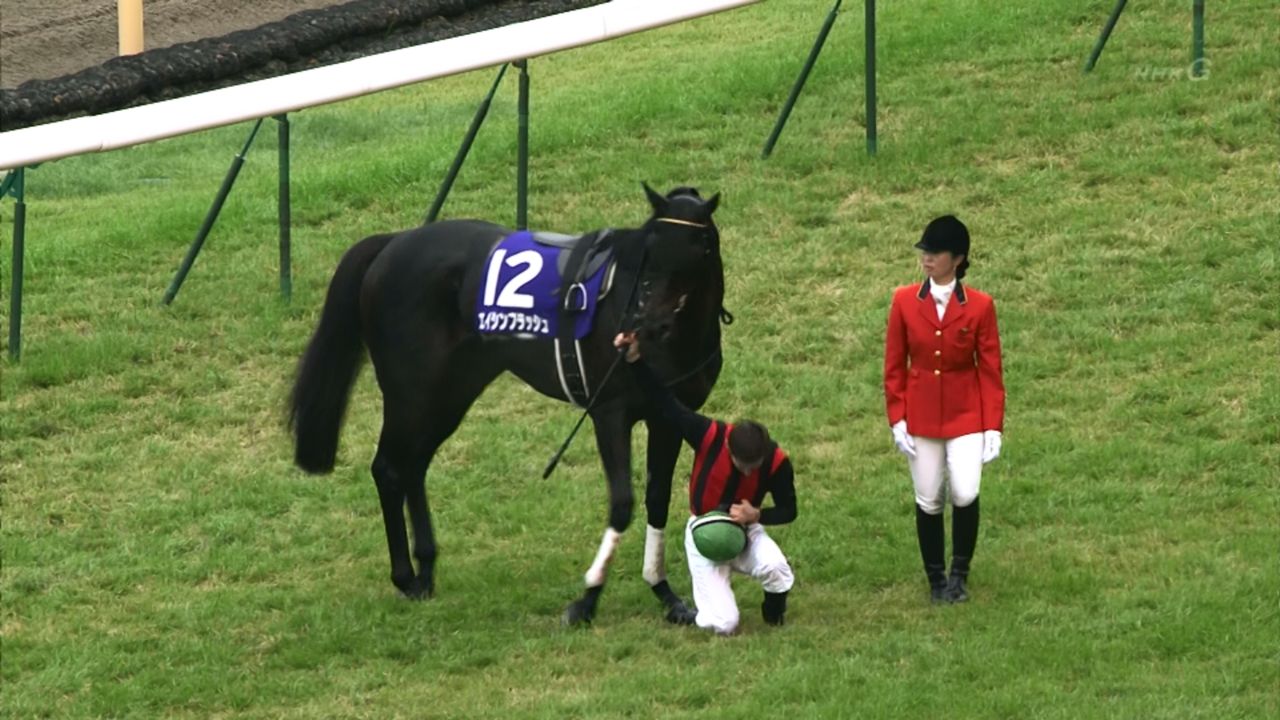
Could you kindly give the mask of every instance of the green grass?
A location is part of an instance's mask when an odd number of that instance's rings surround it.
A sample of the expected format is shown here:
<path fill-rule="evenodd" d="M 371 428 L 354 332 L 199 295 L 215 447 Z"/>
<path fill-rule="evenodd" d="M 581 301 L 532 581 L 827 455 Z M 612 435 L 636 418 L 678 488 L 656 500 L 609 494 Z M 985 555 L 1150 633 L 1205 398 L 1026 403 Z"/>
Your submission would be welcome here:
<path fill-rule="evenodd" d="M 1280 715 L 1280 565 L 1276 560 L 1280 480 L 1280 286 L 1276 169 L 1280 87 L 1275 83 L 1274 6 L 1264 0 L 1211 4 L 1207 27 L 1208 79 L 1189 81 L 1190 9 L 1182 3 L 1131 3 L 1093 75 L 1079 72 L 1112 2 L 900 2 L 880 4 L 880 154 L 865 156 L 860 3 L 844 12 L 772 159 L 757 156 L 828 3 L 774 0 L 744 10 L 533 61 L 531 223 L 562 232 L 639 223 L 646 213 L 639 180 L 718 191 L 728 286 L 727 366 L 707 410 L 762 418 L 795 457 L 802 517 L 776 534 L 799 576 L 788 627 L 768 630 L 757 617 L 758 589 L 739 578 L 744 630 L 730 641 L 667 626 L 640 575 L 642 532 L 627 533 L 595 626 L 580 632 L 559 627 L 560 609 L 577 594 L 606 518 L 602 472 L 585 434 L 550 481 L 538 474 L 576 415 L 507 378 L 497 382 L 442 451 L 428 479 L 442 552 L 436 600 L 410 604 L 393 593 L 375 492 L 368 474 L 381 408 L 369 371 L 360 376 L 335 474 L 315 479 L 294 470 L 282 418 L 285 393 L 340 253 L 358 238 L 420 221 L 493 70 L 294 114 L 294 303 L 281 304 L 276 287 L 273 131 L 265 130 L 187 284 L 170 308 L 158 303 L 248 125 L 45 165 L 27 174 L 28 222 L 23 362 L 0 364 L 0 551 L 0 717 L 1019 717 L 1265 718 Z M 930 216 L 958 212 L 976 239 L 970 281 L 998 298 L 1009 394 L 1005 454 L 985 471 L 982 533 L 967 607 L 928 607 L 914 539 L 910 482 L 884 426 L 880 357 L 889 292 L 918 275 L 911 245 Z M 507 81 L 444 213 L 510 222 L 514 212 L 514 82 Z M 689 594 L 679 539 L 670 533 L 667 562 L 676 589 Z M 13 201 L 5 199 L 0 280 L 8 286 Z"/>

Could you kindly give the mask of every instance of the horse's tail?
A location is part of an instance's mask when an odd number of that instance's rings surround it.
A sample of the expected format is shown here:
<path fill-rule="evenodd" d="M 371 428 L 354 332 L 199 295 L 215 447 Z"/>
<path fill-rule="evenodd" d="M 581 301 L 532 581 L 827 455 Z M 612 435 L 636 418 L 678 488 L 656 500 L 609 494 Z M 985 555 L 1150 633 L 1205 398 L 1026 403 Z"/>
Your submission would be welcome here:
<path fill-rule="evenodd" d="M 289 400 L 289 424 L 295 436 L 295 463 L 308 473 L 327 473 L 334 468 L 339 435 L 352 386 L 364 358 L 359 305 L 362 282 L 371 263 L 394 236 L 377 234 L 360 241 L 345 253 L 331 281 L 318 327 L 300 360 L 296 378 Z"/>

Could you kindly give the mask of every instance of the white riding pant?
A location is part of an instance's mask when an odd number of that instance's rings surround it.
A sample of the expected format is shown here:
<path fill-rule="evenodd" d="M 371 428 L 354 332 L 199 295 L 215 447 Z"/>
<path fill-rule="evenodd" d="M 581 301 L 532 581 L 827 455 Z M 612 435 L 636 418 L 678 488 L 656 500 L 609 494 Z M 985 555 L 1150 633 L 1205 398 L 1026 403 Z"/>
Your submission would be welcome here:
<path fill-rule="evenodd" d="M 946 499 L 944 482 L 944 470 L 949 483 L 950 497 L 953 507 L 967 507 L 978 497 L 983 464 L 984 437 L 982 433 L 974 433 L 948 439 L 943 439 L 913 436 L 916 452 L 914 459 L 908 457 L 917 503 L 927 514 L 936 515 L 943 512 Z"/>
<path fill-rule="evenodd" d="M 716 563 L 701 555 L 693 541 L 691 526 L 694 518 L 690 518 L 685 530 L 685 547 L 692 580 L 693 598 L 697 609 L 696 622 L 698 627 L 711 629 L 720 634 L 732 634 L 739 624 L 739 612 L 730 582 L 730 575 L 734 571 L 751 576 L 760 582 L 765 592 L 780 593 L 789 591 L 794 583 L 792 569 L 776 542 L 767 534 L 763 525 L 756 523 L 747 526 L 747 544 L 743 552 L 728 562 Z"/>

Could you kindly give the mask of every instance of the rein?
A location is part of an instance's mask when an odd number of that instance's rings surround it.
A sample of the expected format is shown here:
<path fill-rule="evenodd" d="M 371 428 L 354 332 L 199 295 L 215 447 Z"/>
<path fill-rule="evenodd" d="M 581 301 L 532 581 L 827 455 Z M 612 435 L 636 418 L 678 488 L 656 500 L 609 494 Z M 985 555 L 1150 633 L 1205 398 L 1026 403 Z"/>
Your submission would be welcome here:
<path fill-rule="evenodd" d="M 669 388 L 677 385 L 692 377 L 703 370 L 708 364 L 722 354 L 722 349 L 718 346 L 710 354 L 691 370 L 670 381 L 665 382 L 664 385 Z"/>

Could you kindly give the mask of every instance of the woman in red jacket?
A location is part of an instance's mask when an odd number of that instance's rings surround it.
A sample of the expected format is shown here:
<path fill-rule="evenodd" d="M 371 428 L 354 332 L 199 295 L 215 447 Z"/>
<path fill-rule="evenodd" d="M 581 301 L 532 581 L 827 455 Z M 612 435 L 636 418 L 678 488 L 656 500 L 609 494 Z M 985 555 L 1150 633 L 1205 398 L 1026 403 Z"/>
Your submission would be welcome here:
<path fill-rule="evenodd" d="M 888 321 L 884 361 L 886 408 L 895 444 L 907 456 L 915 489 L 917 536 L 933 602 L 965 602 L 968 598 L 966 583 L 978 533 L 979 509 L 978 497 L 982 466 L 1000 455 L 1005 397 L 995 308 L 991 296 L 960 284 L 968 266 L 970 241 L 966 226 L 952 215 L 931 220 L 918 244 L 926 281 L 895 290 Z M 951 572 L 948 579 L 945 562 L 945 532 L 943 516 L 947 488 L 953 508 Z"/>

